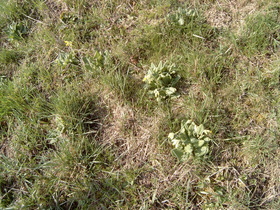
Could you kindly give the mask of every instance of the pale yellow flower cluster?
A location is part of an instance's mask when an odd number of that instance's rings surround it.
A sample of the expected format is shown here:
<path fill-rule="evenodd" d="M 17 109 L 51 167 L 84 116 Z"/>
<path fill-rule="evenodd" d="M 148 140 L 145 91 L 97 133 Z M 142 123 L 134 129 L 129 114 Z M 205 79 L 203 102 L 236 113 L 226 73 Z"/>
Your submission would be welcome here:
<path fill-rule="evenodd" d="M 70 41 L 64 41 L 65 45 L 68 47 L 72 47 L 72 42 Z"/>

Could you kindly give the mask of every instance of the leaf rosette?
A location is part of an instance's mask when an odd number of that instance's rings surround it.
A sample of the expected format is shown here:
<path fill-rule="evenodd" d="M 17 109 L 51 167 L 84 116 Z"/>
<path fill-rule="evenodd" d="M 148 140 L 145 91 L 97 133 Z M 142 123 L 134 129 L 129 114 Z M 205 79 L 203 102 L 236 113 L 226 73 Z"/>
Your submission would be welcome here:
<path fill-rule="evenodd" d="M 204 157 L 209 151 L 209 142 L 212 140 L 208 137 L 211 132 L 210 130 L 206 130 L 202 124 L 198 126 L 193 122 L 190 120 L 187 121 L 182 121 L 181 125 L 181 129 L 178 132 L 174 133 L 169 133 L 168 137 L 171 141 L 171 142 L 174 147 L 173 151 L 172 149 L 172 154 L 177 157 L 179 161 L 184 161 L 190 158 L 191 156 L 196 157 Z"/>
<path fill-rule="evenodd" d="M 151 64 L 151 66 L 144 78 L 143 80 L 146 84 L 146 89 L 148 89 L 149 94 L 154 96 L 157 100 L 157 101 L 161 101 L 167 99 L 167 98 L 175 96 L 177 89 L 174 87 L 178 81 L 179 81 L 180 77 L 176 72 L 174 64 L 170 65 L 169 64 L 160 62 L 157 66 L 153 64 Z"/>

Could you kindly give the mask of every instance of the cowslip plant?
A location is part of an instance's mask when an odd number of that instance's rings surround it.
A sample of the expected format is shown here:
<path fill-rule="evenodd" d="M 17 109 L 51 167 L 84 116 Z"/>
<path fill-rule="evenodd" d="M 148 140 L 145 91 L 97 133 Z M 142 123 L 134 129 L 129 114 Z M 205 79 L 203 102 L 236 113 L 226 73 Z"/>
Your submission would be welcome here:
<path fill-rule="evenodd" d="M 79 61 L 77 57 L 76 58 L 76 53 L 74 48 L 73 47 L 73 42 L 71 41 L 64 41 L 64 45 L 67 47 L 67 51 L 63 51 L 59 53 L 55 61 L 53 62 L 55 63 L 59 66 L 63 68 L 65 68 L 70 65 L 78 65 L 79 63 Z"/>
<path fill-rule="evenodd" d="M 154 96 L 159 102 L 170 97 L 174 97 L 176 92 L 177 91 L 175 87 L 174 87 L 178 81 L 179 81 L 180 77 L 176 72 L 174 64 L 169 65 L 166 63 L 159 62 L 158 66 L 151 64 L 151 66 L 144 78 L 143 80 L 146 84 L 146 88 L 149 90 L 149 94 Z"/>
<path fill-rule="evenodd" d="M 86 69 L 91 70 L 101 70 L 105 65 L 108 61 L 110 56 L 109 57 L 109 52 L 107 51 L 104 52 L 96 51 L 94 55 L 90 57 L 88 56 L 84 56 L 82 59 L 83 62 Z"/>
<path fill-rule="evenodd" d="M 22 38 L 28 34 L 28 31 L 27 24 L 22 22 L 18 23 L 16 22 L 14 22 L 10 25 L 9 26 L 7 30 L 8 40 L 11 41 L 24 39 Z"/>
<path fill-rule="evenodd" d="M 47 141 L 48 139 L 50 144 L 54 144 L 61 139 L 62 139 L 63 133 L 65 130 L 65 122 L 60 115 L 55 115 L 53 120 L 54 128 L 56 128 L 52 130 L 52 129 L 48 132 L 47 139 Z"/>
<path fill-rule="evenodd" d="M 184 9 L 180 7 L 175 13 L 169 14 L 167 18 L 168 18 L 169 23 L 173 25 L 182 26 L 186 24 L 194 18 L 197 17 L 197 11 L 196 11 L 192 9 Z"/>
<path fill-rule="evenodd" d="M 193 122 L 190 120 L 183 120 L 181 123 L 181 128 L 178 132 L 174 133 L 169 133 L 168 137 L 171 141 L 172 145 L 175 147 L 172 151 L 172 154 L 177 157 L 179 161 L 184 161 L 191 157 L 191 156 L 196 157 L 202 157 L 206 155 L 209 151 L 209 142 L 212 140 L 208 137 L 211 132 L 210 130 L 206 130 L 202 124 L 198 126 Z"/>
<path fill-rule="evenodd" d="M 68 23 L 72 24 L 78 21 L 79 17 L 78 19 L 78 16 L 72 13 L 68 12 L 62 12 L 60 16 L 60 20 L 65 24 L 70 24 Z"/>
<path fill-rule="evenodd" d="M 64 68 L 69 65 L 71 64 L 76 65 L 77 65 L 79 61 L 78 60 L 76 57 L 74 52 L 63 52 L 59 54 L 55 62 L 55 63 L 63 68 Z"/>

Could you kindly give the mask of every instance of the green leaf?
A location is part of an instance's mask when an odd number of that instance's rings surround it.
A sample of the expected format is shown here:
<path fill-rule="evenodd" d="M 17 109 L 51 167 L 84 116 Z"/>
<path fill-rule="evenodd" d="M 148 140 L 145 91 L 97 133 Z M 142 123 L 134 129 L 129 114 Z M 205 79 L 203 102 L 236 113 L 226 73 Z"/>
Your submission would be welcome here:
<path fill-rule="evenodd" d="M 180 133 L 185 134 L 186 132 L 186 130 L 184 126 L 181 126 Z"/>
<path fill-rule="evenodd" d="M 160 91 L 157 89 L 155 89 L 154 92 L 154 94 L 156 98 L 160 96 Z"/>
<path fill-rule="evenodd" d="M 161 79 L 161 83 L 163 86 L 167 86 L 170 85 L 170 84 L 172 80 L 172 78 L 170 74 L 160 74 Z"/>
<path fill-rule="evenodd" d="M 192 144 L 198 143 L 196 142 L 199 141 L 195 138 L 191 138 L 190 140 Z"/>
<path fill-rule="evenodd" d="M 212 140 L 208 137 L 205 137 L 203 140 L 206 142 L 208 142 Z"/>
<path fill-rule="evenodd" d="M 175 93 L 176 92 L 176 88 L 170 87 L 165 89 L 166 94 L 170 96 L 171 95 Z"/>
<path fill-rule="evenodd" d="M 183 18 L 181 17 L 178 21 L 179 25 L 182 25 L 180 26 L 184 25 L 185 22 Z"/>
<path fill-rule="evenodd" d="M 180 146 L 180 144 L 181 140 L 177 139 L 172 139 L 172 143 L 175 148 L 181 147 Z"/>
<path fill-rule="evenodd" d="M 192 154 L 193 150 L 193 148 L 191 144 L 187 144 L 184 148 L 184 152 L 188 154 Z"/>
<path fill-rule="evenodd" d="M 181 139 L 185 141 L 189 141 L 189 137 L 187 136 L 185 132 L 180 132 L 179 137 Z"/>
<path fill-rule="evenodd" d="M 208 153 L 209 149 L 208 150 L 208 146 L 203 146 L 197 150 L 196 153 L 197 156 L 202 156 Z"/>
<path fill-rule="evenodd" d="M 184 152 L 182 150 L 178 149 L 174 149 L 173 148 L 172 153 L 179 161 L 181 161 L 184 155 Z"/>
<path fill-rule="evenodd" d="M 174 140 L 175 134 L 175 133 L 169 133 L 168 138 L 172 140 L 173 138 Z"/>
<path fill-rule="evenodd" d="M 197 146 L 200 147 L 202 147 L 204 145 L 205 141 L 203 140 L 198 140 L 197 142 Z"/>
<path fill-rule="evenodd" d="M 202 135 L 204 131 L 204 126 L 202 124 L 198 126 L 195 126 L 195 131 L 198 135 Z"/>
<path fill-rule="evenodd" d="M 173 85 L 177 84 L 181 77 L 179 75 L 174 78 L 173 79 L 171 85 L 171 86 L 175 86 Z M 174 73 L 175 73 L 175 72 L 174 71 Z"/>
<path fill-rule="evenodd" d="M 162 69 L 164 65 L 162 62 L 163 61 L 160 61 L 158 67 L 158 69 Z"/>

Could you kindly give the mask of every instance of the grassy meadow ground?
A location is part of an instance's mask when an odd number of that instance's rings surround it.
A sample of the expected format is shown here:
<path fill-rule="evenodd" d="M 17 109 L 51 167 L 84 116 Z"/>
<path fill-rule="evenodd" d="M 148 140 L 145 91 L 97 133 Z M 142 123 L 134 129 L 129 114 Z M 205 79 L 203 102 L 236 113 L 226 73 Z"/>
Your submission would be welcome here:
<path fill-rule="evenodd" d="M 0 0 L 0 204 L 0 209 L 230 209 L 234 210 L 257 209 L 278 209 L 280 205 L 280 6 L 279 0 L 192 0 L 186 1 L 170 0 Z M 210 131 L 200 133 L 212 139 L 207 143 L 200 139 L 197 144 L 189 143 L 195 149 L 182 151 L 186 158 L 177 157 L 169 133 L 176 133 L 184 120 L 190 120 Z M 160 69 L 161 63 L 168 72 L 147 76 L 154 69 Z"/>

